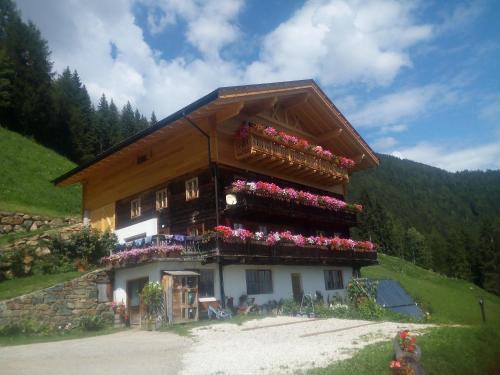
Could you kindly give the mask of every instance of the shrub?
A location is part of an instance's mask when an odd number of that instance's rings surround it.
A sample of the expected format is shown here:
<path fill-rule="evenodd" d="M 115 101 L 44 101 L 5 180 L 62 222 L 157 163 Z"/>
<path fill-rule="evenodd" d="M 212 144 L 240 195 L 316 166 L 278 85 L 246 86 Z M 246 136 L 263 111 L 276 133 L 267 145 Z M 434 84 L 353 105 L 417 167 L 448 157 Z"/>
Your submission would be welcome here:
<path fill-rule="evenodd" d="M 88 315 L 86 316 L 82 316 L 79 322 L 79 326 L 82 330 L 87 331 L 97 331 L 102 329 L 105 327 L 105 323 L 101 317 L 97 315 L 93 316 Z"/>
<path fill-rule="evenodd" d="M 108 255 L 115 248 L 117 243 L 116 236 L 109 232 L 102 233 L 99 231 L 89 228 L 85 228 L 79 232 L 72 234 L 69 239 L 63 239 L 60 237 L 53 239 L 51 247 L 53 254 L 63 259 L 72 261 L 79 260 L 82 265 L 97 265 L 101 257 Z"/>
<path fill-rule="evenodd" d="M 161 304 L 162 294 L 162 290 L 161 286 L 159 282 L 148 282 L 144 287 L 141 293 L 143 299 L 145 304 L 147 305 L 149 315 L 155 314 L 158 310 Z"/>
<path fill-rule="evenodd" d="M 28 336 L 40 336 L 49 334 L 51 332 L 51 328 L 45 323 L 41 323 L 33 319 L 28 319 L 22 321 L 16 322 L 12 322 L 0 328 L 0 336 L 21 336 L 19 335 Z"/>

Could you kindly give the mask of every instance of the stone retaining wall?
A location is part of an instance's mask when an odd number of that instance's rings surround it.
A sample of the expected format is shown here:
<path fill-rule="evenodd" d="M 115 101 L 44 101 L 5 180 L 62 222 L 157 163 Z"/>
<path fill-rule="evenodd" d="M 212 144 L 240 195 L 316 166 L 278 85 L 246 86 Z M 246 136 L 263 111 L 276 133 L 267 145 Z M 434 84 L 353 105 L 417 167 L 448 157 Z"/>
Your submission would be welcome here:
<path fill-rule="evenodd" d="M 56 228 L 61 226 L 75 224 L 81 221 L 80 220 L 72 217 L 58 218 L 53 218 L 45 216 L 35 215 L 20 213 L 0 211 L 0 235 L 14 232 L 33 231 L 42 228 L 47 229 Z"/>
<path fill-rule="evenodd" d="M 52 327 L 64 326 L 70 322 L 73 326 L 77 326 L 81 317 L 88 315 L 99 315 L 110 324 L 114 322 L 114 314 L 111 307 L 111 302 L 99 302 L 99 295 L 98 284 L 104 284 L 109 286 L 100 288 L 101 292 L 107 290 L 112 293 L 111 283 L 112 275 L 109 271 L 99 270 L 88 273 L 81 277 L 68 282 L 55 285 L 46 289 L 8 300 L 0 301 L 0 328 L 10 323 L 19 323 L 29 319 L 48 324 Z M 113 300 L 109 297 L 108 301 Z"/>

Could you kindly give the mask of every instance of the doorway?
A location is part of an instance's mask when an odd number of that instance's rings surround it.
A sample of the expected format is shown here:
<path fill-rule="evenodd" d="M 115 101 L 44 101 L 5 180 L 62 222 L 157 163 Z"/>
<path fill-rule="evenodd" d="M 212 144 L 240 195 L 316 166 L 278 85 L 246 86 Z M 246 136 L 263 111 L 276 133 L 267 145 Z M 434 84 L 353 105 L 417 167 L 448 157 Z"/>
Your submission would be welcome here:
<path fill-rule="evenodd" d="M 132 280 L 127 281 L 127 306 L 129 314 L 130 324 L 133 325 L 139 325 L 141 322 L 141 316 L 144 312 L 144 306 L 142 298 L 141 293 L 144 287 L 148 283 L 149 277 Z"/>
<path fill-rule="evenodd" d="M 300 273 L 292 273 L 291 275 L 292 289 L 293 297 L 295 301 L 300 303 L 302 299 L 303 295 L 302 281 Z"/>

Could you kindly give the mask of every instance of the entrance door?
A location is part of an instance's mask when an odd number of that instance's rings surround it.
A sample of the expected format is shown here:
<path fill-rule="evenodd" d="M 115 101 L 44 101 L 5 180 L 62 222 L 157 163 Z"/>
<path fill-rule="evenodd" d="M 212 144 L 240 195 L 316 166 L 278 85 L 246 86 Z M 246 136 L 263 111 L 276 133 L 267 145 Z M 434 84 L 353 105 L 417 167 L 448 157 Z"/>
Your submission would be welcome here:
<path fill-rule="evenodd" d="M 295 301 L 300 302 L 301 302 L 303 294 L 301 275 L 300 273 L 292 273 L 291 276 L 292 287 L 293 297 Z"/>
<path fill-rule="evenodd" d="M 146 284 L 149 280 L 147 277 L 143 278 L 127 281 L 127 305 L 129 313 L 130 324 L 138 325 L 141 321 L 141 314 L 144 313 L 143 308 L 143 303 L 141 295 L 142 290 Z"/>

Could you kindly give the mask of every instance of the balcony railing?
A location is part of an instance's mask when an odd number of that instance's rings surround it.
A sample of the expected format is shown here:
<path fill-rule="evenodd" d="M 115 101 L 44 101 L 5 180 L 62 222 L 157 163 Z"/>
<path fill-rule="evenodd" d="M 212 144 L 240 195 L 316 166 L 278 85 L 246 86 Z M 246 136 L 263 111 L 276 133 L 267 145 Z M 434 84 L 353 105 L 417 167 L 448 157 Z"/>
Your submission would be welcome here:
<path fill-rule="evenodd" d="M 313 245 L 301 247 L 288 243 L 280 243 L 273 245 L 267 245 L 261 241 L 228 241 L 221 238 L 217 241 L 215 237 L 172 236 L 158 235 L 141 240 L 136 240 L 133 244 L 119 246 L 111 256 L 102 259 L 102 264 L 110 266 L 121 266 L 144 263 L 167 258 L 197 258 L 207 263 L 221 261 L 226 264 L 292 264 L 305 265 L 314 264 L 365 265 L 377 263 L 377 253 L 373 251 L 343 250 L 333 250 Z"/>
<path fill-rule="evenodd" d="M 247 137 L 235 140 L 235 157 L 239 160 L 244 160 L 250 163 L 256 163 L 262 166 L 266 166 L 271 169 L 276 169 L 289 174 L 329 184 L 335 184 L 348 180 L 348 175 L 346 169 L 340 167 L 333 161 L 324 159 L 314 155 L 294 149 L 273 139 L 267 138 L 265 135 L 250 131 Z"/>
<path fill-rule="evenodd" d="M 236 195 L 236 205 L 226 205 L 226 213 L 235 215 L 246 214 L 261 213 L 267 216 L 277 216 L 298 219 L 310 222 L 320 222 L 328 224 L 345 224 L 351 226 L 356 225 L 357 221 L 356 213 L 348 211 L 333 211 L 313 206 L 309 206 L 291 201 L 275 199 L 254 194 L 249 194 L 245 192 L 232 193 Z"/>

